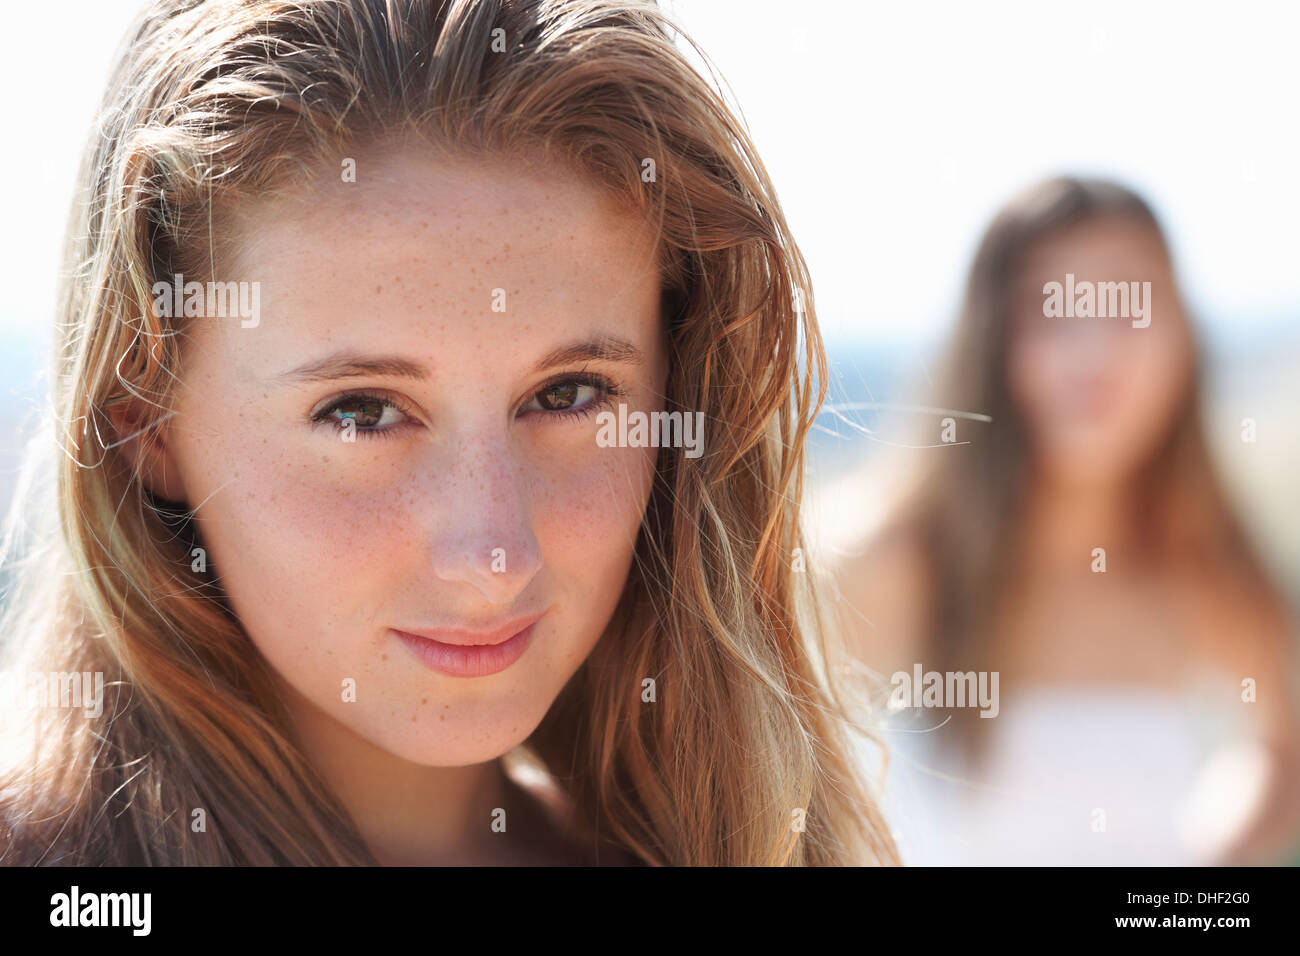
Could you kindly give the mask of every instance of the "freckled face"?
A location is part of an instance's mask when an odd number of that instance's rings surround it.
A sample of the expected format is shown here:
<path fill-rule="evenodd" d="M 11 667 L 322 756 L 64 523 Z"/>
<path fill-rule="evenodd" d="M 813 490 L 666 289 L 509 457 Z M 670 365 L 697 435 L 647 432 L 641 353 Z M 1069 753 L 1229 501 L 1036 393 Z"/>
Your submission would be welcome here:
<path fill-rule="evenodd" d="M 185 347 L 184 384 L 165 438 L 213 565 L 242 624 L 292 696 L 323 711 L 374 744 L 417 764 L 447 766 L 492 760 L 529 736 L 601 635 L 622 592 L 653 479 L 656 448 L 601 448 L 595 414 L 624 402 L 630 410 L 661 410 L 666 368 L 651 238 L 641 222 L 567 170 L 530 171 L 512 164 L 450 161 L 402 151 L 359 160 L 356 183 L 341 183 L 337 169 L 326 170 L 310 191 L 291 191 L 238 212 L 236 253 L 218 263 L 219 279 L 261 282 L 261 315 L 254 329 L 227 318 L 196 319 Z M 485 629 L 542 613 L 523 656 L 503 671 L 479 677 L 452 677 L 424 666 L 392 629 Z M 558 356 L 560 349 L 603 342 L 605 355 Z M 348 679 L 355 681 L 355 703 L 343 700 Z M 372 364 L 396 358 L 409 366 Z"/>

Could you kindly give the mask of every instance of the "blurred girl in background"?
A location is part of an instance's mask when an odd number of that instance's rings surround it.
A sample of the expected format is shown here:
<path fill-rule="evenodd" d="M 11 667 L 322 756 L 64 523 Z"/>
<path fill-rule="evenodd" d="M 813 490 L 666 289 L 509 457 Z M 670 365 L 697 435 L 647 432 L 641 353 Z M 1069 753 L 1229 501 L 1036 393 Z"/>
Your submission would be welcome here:
<path fill-rule="evenodd" d="M 1295 843 L 1299 816 L 1294 638 L 1297 620 L 1236 521 L 1212 468 L 1201 418 L 1200 355 L 1160 227 L 1144 200 L 1113 183 L 1062 178 L 1036 185 L 1004 207 L 982 239 L 969 277 L 962 316 L 931 406 L 989 415 L 991 424 L 956 419 L 956 443 L 924 452 L 931 469 L 878 533 L 840 567 L 840 584 L 858 657 L 878 671 L 999 672 L 998 716 L 982 719 L 974 708 L 911 712 L 889 737 L 900 753 L 889 788 L 905 862 L 1163 864 L 1276 861 Z M 1047 315 L 1048 284 L 1068 282 L 1080 290 L 1087 282 L 1150 282 L 1147 318 Z"/>

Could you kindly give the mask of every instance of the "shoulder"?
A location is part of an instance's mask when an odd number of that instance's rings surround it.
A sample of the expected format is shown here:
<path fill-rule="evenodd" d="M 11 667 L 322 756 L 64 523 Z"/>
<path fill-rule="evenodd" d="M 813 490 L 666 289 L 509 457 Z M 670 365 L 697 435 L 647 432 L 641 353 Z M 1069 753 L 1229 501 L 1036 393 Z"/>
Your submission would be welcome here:
<path fill-rule="evenodd" d="M 1254 579 L 1227 561 L 1212 562 L 1203 560 L 1191 570 L 1180 575 L 1175 597 L 1187 611 L 1201 642 L 1201 651 L 1211 664 L 1231 673 L 1247 676 L 1276 676 L 1281 680 L 1292 673 L 1297 661 L 1295 649 L 1300 626 L 1295 610 L 1269 582 Z"/>

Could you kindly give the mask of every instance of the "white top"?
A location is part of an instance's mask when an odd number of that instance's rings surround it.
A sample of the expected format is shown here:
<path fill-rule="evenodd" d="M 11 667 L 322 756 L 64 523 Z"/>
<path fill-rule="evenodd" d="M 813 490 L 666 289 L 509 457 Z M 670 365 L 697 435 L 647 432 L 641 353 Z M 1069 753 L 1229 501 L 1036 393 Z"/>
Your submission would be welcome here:
<path fill-rule="evenodd" d="M 925 733 L 943 721 L 942 711 L 914 709 L 891 715 L 884 735 L 891 752 L 882 807 L 907 865 L 1195 865 L 1209 862 L 1217 848 L 1253 810 L 1262 795 L 1268 764 L 1255 727 L 1253 704 L 1227 700 L 1210 707 L 1208 695 L 1191 687 L 1178 692 L 1137 686 L 1039 686 L 1004 695 L 999 715 L 991 720 L 987 770 L 976 779 L 937 743 L 955 736 L 949 728 Z"/>

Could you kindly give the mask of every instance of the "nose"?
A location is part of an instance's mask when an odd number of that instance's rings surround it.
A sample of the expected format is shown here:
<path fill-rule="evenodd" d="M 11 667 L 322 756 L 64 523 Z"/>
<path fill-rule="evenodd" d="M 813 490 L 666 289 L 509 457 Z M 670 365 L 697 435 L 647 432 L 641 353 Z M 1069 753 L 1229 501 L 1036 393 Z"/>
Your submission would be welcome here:
<path fill-rule="evenodd" d="M 462 440 L 433 471 L 430 484 L 436 515 L 432 530 L 432 556 L 435 573 L 442 580 L 471 586 L 491 604 L 511 605 L 534 578 L 541 566 L 540 547 L 533 530 L 529 476 L 526 467 L 513 455 L 508 441 L 476 438 Z"/>
<path fill-rule="evenodd" d="M 1072 320 L 1075 324 L 1071 326 L 1070 347 L 1075 365 L 1080 368 L 1096 368 L 1110 365 L 1117 351 L 1129 346 L 1130 342 L 1126 335 L 1129 329 L 1128 321 L 1111 318 L 1083 318 Z"/>

